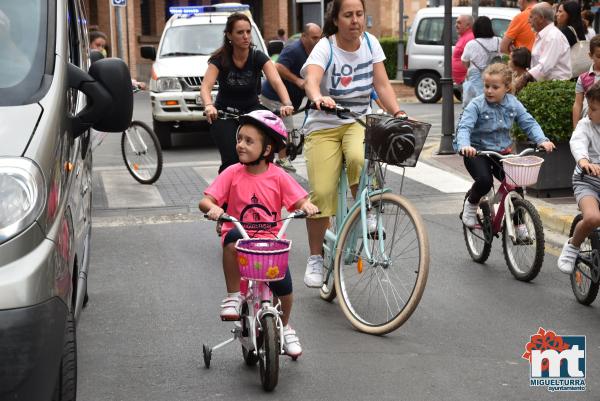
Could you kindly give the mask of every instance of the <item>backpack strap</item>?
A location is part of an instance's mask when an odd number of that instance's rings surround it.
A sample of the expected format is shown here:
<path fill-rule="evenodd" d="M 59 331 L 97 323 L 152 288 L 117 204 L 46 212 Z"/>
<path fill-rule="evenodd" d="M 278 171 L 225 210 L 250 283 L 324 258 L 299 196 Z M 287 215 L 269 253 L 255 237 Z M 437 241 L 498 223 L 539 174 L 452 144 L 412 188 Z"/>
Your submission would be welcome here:
<path fill-rule="evenodd" d="M 329 38 L 327 39 L 329 44 L 330 50 L 329 58 L 326 66 L 325 71 L 326 72 L 330 66 L 332 62 L 333 55 L 333 51 L 332 40 Z M 365 31 L 363 35 L 366 40 L 369 50 L 372 56 L 373 52 L 371 42 L 366 32 Z"/>

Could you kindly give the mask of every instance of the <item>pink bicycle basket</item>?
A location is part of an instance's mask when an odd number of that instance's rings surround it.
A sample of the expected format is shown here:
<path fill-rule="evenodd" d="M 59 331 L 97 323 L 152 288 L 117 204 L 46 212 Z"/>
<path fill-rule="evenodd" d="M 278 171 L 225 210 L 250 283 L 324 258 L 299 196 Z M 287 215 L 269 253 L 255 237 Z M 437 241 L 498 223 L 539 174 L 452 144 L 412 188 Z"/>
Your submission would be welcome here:
<path fill-rule="evenodd" d="M 544 159 L 536 156 L 523 156 L 521 157 L 517 157 L 505 159 L 502 159 L 504 172 L 507 176 L 507 180 L 508 182 L 517 186 L 526 186 L 535 184 L 537 181 L 539 172 Z"/>
<path fill-rule="evenodd" d="M 291 247 L 291 241 L 284 239 L 251 238 L 253 239 L 241 239 L 237 241 L 235 246 L 237 251 L 238 263 L 240 271 L 241 277 L 249 280 L 262 281 L 276 281 L 284 278 L 288 268 L 288 261 L 289 251 Z"/>

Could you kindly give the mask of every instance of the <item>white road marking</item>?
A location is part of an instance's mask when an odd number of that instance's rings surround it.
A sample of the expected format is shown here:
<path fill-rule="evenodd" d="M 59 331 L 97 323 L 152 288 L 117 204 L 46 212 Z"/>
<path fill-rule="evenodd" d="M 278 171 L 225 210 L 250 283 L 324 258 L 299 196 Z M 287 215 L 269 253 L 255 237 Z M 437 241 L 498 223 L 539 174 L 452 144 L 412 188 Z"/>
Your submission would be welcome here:
<path fill-rule="evenodd" d="M 115 171 L 105 171 L 101 172 L 102 180 L 107 198 L 109 208 L 128 208 L 155 207 L 166 206 L 157 188 L 151 185 L 141 185 L 131 177 L 127 170 L 121 172 Z"/>

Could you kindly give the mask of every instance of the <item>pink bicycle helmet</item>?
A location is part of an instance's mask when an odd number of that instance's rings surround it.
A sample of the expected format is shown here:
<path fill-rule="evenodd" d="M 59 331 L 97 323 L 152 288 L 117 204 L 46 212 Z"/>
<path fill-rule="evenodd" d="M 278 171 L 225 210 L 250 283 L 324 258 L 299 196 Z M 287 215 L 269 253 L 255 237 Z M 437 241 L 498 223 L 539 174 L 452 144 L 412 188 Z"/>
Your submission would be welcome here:
<path fill-rule="evenodd" d="M 256 110 L 240 116 L 239 119 L 240 125 L 249 124 L 257 126 L 268 136 L 273 139 L 275 146 L 277 152 L 286 146 L 288 135 L 284 123 L 280 118 L 270 111 L 266 110 Z"/>

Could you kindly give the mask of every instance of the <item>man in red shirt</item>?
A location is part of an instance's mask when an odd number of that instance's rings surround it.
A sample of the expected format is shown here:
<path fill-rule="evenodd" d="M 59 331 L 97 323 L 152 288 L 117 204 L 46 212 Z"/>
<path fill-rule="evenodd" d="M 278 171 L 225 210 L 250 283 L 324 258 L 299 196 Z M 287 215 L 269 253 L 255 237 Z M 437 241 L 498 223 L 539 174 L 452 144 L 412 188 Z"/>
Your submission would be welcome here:
<path fill-rule="evenodd" d="M 500 45 L 501 53 L 510 54 L 513 48 L 525 47 L 532 51 L 533 45 L 535 38 L 535 34 L 532 30 L 528 22 L 531 8 L 539 2 L 536 0 L 518 0 L 518 4 L 521 11 L 510 23 Z"/>
<path fill-rule="evenodd" d="M 456 20 L 456 29 L 459 36 L 454 48 L 452 58 L 452 77 L 455 85 L 460 85 L 464 81 L 467 71 L 462 62 L 461 59 L 465 46 L 468 42 L 474 39 L 474 35 L 472 30 L 473 20 L 472 15 L 459 15 Z"/>

